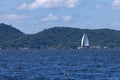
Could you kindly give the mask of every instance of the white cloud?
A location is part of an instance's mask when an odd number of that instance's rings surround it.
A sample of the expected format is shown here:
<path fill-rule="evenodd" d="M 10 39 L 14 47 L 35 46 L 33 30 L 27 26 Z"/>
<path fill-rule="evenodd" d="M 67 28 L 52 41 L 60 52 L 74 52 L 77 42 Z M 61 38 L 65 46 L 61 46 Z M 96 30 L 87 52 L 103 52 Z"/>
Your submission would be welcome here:
<path fill-rule="evenodd" d="M 114 0 L 113 4 L 113 8 L 116 9 L 120 9 L 120 0 Z"/>
<path fill-rule="evenodd" d="M 27 19 L 27 16 L 23 15 L 10 14 L 5 14 L 0 16 L 1 18 L 1 19 L 14 20 L 20 20 Z"/>
<path fill-rule="evenodd" d="M 70 16 L 63 16 L 63 20 L 65 21 L 69 21 L 73 18 Z"/>
<path fill-rule="evenodd" d="M 58 17 L 57 16 L 52 14 L 48 14 L 47 16 L 41 19 L 41 21 L 45 22 L 46 21 L 57 21 L 58 19 Z"/>
<path fill-rule="evenodd" d="M 34 2 L 30 4 L 26 3 L 23 3 L 20 7 L 19 5 L 18 9 L 30 9 L 43 8 L 49 8 L 60 7 L 73 8 L 77 6 L 80 2 L 82 0 L 35 0 Z"/>
<path fill-rule="evenodd" d="M 77 6 L 77 4 L 81 1 L 79 0 L 68 0 L 66 3 L 67 8 L 73 8 Z M 64 1 L 65 1 L 66 0 L 64 0 Z"/>

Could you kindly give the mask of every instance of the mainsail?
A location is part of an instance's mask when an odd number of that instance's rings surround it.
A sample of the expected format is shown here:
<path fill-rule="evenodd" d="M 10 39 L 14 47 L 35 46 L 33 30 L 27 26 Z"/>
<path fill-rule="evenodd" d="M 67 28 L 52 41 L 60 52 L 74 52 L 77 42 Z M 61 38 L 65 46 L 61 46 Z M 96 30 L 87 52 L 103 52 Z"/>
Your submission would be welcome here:
<path fill-rule="evenodd" d="M 89 41 L 87 36 L 86 33 L 84 33 L 81 41 L 81 48 L 85 47 L 89 48 Z"/>

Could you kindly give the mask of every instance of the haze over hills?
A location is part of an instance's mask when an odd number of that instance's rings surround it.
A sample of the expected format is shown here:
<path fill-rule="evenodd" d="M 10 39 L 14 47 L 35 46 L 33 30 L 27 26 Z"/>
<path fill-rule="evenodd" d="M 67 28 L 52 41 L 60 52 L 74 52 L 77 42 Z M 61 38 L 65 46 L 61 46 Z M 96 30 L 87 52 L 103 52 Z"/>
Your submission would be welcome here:
<path fill-rule="evenodd" d="M 92 47 L 96 46 L 107 47 L 113 48 L 116 47 L 120 47 L 120 42 L 119 44 L 120 38 L 120 31 L 108 29 L 93 29 L 95 30 L 85 29 L 74 28 L 66 27 L 57 27 L 46 29 L 38 33 L 34 34 L 25 34 L 19 30 L 9 25 L 3 24 L 4 23 L 0 24 L 0 48 L 3 49 L 15 49 L 28 48 L 45 49 L 77 49 L 78 46 L 80 46 L 80 44 L 83 33 L 87 33 L 87 34 L 89 38 L 91 48 Z"/>

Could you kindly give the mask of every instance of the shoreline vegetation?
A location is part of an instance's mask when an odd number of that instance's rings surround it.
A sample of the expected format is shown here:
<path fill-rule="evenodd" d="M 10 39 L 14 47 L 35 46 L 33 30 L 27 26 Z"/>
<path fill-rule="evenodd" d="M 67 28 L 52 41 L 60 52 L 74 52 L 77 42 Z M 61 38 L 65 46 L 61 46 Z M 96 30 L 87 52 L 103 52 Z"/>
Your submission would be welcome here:
<path fill-rule="evenodd" d="M 80 46 L 81 42 L 81 40 L 83 33 L 87 33 L 89 39 L 90 45 L 90 49 L 112 49 L 110 48 L 119 49 L 120 47 L 120 32 L 119 30 L 105 29 L 83 29 L 67 27 L 55 27 L 47 29 L 44 30 L 35 34 L 26 34 L 15 28 L 10 25 L 9 25 L 2 23 L 0 25 L 0 50 L 21 50 L 38 49 L 54 49 L 52 50 L 61 49 L 76 49 Z"/>

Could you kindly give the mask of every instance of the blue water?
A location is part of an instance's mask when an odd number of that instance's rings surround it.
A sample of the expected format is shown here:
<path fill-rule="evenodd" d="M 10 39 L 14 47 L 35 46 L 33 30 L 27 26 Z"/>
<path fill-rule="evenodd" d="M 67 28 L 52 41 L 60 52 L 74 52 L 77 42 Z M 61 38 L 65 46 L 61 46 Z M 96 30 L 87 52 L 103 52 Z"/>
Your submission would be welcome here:
<path fill-rule="evenodd" d="M 112 49 L 113 50 L 27 50 L 21 51 L 17 50 L 11 51 L 0 51 L 0 80 L 120 80 L 120 50 L 116 50 Z"/>

